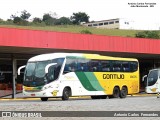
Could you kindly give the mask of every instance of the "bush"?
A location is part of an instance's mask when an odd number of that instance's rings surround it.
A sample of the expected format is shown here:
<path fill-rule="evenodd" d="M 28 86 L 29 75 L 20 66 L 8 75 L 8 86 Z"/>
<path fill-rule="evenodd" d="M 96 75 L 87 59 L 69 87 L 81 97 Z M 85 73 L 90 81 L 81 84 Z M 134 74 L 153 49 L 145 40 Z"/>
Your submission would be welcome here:
<path fill-rule="evenodd" d="M 88 30 L 83 30 L 79 33 L 84 34 L 91 34 L 93 33 Z"/>
<path fill-rule="evenodd" d="M 135 37 L 140 38 L 147 38 L 160 39 L 160 35 L 158 31 L 142 31 L 144 32 L 140 32 L 136 33 Z"/>

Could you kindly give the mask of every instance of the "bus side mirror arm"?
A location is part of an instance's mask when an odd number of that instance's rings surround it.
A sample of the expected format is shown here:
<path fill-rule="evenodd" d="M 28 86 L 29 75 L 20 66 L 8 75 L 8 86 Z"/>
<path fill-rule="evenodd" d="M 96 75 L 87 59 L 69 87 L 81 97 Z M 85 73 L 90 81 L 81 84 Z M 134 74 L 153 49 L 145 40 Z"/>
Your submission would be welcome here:
<path fill-rule="evenodd" d="M 20 75 L 21 68 L 22 69 L 26 67 L 25 65 L 18 68 L 18 75 Z"/>
<path fill-rule="evenodd" d="M 47 74 L 50 67 L 57 64 L 58 63 L 50 63 L 52 64 L 48 64 L 45 68 L 45 73 Z"/>
<path fill-rule="evenodd" d="M 142 78 L 142 82 L 144 82 L 144 81 L 147 76 L 148 75 L 144 75 Z"/>

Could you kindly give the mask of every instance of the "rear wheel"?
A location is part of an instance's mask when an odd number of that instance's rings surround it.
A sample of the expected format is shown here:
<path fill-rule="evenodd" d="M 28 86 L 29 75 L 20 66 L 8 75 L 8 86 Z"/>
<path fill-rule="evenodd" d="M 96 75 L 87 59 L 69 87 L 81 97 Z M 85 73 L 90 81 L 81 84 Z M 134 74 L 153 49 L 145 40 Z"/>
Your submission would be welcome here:
<path fill-rule="evenodd" d="M 68 88 L 64 88 L 62 98 L 62 100 L 68 100 L 71 95 L 71 90 Z"/>
<path fill-rule="evenodd" d="M 108 95 L 108 98 L 118 98 L 120 95 L 120 91 L 118 87 L 114 87 L 113 91 L 113 95 Z"/>
<path fill-rule="evenodd" d="M 120 98 L 126 98 L 126 97 L 128 93 L 128 91 L 126 87 L 122 87 L 122 90 L 120 92 Z"/>
<path fill-rule="evenodd" d="M 47 97 L 43 97 L 42 96 L 41 101 L 47 101 L 49 99 Z"/>

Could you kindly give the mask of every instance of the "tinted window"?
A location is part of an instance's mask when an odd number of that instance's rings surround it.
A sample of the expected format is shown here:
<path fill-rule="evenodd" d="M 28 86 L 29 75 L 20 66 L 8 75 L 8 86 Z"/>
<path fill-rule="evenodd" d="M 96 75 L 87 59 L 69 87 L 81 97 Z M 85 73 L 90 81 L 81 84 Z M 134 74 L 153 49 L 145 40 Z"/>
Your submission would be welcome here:
<path fill-rule="evenodd" d="M 109 61 L 101 61 L 102 68 L 102 72 L 106 72 L 111 71 L 111 65 Z"/>
<path fill-rule="evenodd" d="M 136 62 L 130 62 L 130 71 L 133 72 L 137 71 L 138 67 L 138 63 Z"/>
<path fill-rule="evenodd" d="M 121 71 L 121 62 L 119 61 L 114 61 L 112 62 L 113 64 L 113 71 L 117 72 Z"/>
<path fill-rule="evenodd" d="M 88 70 L 89 68 L 88 63 L 89 65 L 89 60 L 85 59 L 78 59 L 77 62 L 77 70 L 75 71 L 85 71 L 86 72 L 90 70 Z"/>
<path fill-rule="evenodd" d="M 148 76 L 148 86 L 151 86 L 155 84 L 158 78 L 158 70 L 153 70 L 155 71 L 151 71 Z"/>
<path fill-rule="evenodd" d="M 137 71 L 138 67 L 138 62 L 130 61 L 120 61 L 104 60 L 94 60 L 79 58 L 67 58 L 66 60 L 66 64 L 64 69 L 64 73 L 71 72 L 76 72 L 74 71 L 82 72 L 80 71 L 87 72 L 110 72 L 108 71 L 113 72 L 133 72 Z"/>
<path fill-rule="evenodd" d="M 64 69 L 64 73 L 71 72 L 75 72 L 77 68 L 77 62 L 75 58 L 67 58 L 66 60 L 66 64 Z"/>
<path fill-rule="evenodd" d="M 122 71 L 127 72 L 131 71 L 130 70 L 130 66 L 129 62 L 122 62 Z"/>
<path fill-rule="evenodd" d="M 103 23 L 99 23 L 99 26 L 103 25 Z"/>
<path fill-rule="evenodd" d="M 96 72 L 97 70 L 97 72 L 100 71 L 100 67 L 99 62 L 98 60 L 92 60 L 90 63 L 90 71 Z"/>
<path fill-rule="evenodd" d="M 109 24 L 114 24 L 114 22 L 109 22 Z"/>
<path fill-rule="evenodd" d="M 119 21 L 115 21 L 115 23 L 119 23 Z"/>
<path fill-rule="evenodd" d="M 105 22 L 104 25 L 108 25 L 108 22 Z"/>

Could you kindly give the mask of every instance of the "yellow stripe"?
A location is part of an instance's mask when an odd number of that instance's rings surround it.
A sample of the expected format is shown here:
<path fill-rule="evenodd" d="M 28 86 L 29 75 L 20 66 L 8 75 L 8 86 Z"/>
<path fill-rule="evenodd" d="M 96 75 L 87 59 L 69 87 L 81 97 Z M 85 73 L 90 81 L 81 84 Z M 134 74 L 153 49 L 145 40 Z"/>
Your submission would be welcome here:
<path fill-rule="evenodd" d="M 131 58 L 127 58 L 113 57 L 107 56 L 103 56 L 96 54 L 84 54 L 83 56 L 88 59 L 94 59 L 107 60 L 118 60 L 131 61 L 139 61 L 137 59 Z"/>

